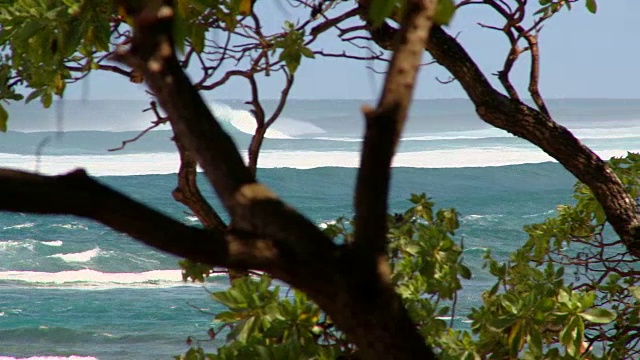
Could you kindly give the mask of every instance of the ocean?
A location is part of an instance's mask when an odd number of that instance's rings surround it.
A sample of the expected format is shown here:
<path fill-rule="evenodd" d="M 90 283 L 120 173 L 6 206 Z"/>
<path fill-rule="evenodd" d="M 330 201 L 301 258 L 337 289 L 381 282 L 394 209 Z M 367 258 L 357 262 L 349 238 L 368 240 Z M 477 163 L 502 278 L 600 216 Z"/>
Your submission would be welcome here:
<path fill-rule="evenodd" d="M 223 290 L 229 284 L 224 276 L 212 276 L 206 284 L 183 283 L 176 257 L 159 252 L 94 222 L 70 216 L 39 216 L 17 213 L 0 213 L 0 359 L 36 357 L 74 359 L 167 359 L 187 351 L 186 337 L 206 338 L 206 331 L 214 325 L 212 313 L 222 310 L 211 301 L 207 291 Z M 406 210 L 410 193 L 427 193 L 439 207 L 455 207 L 461 215 L 461 227 L 456 236 L 465 242 L 464 259 L 475 275 L 463 285 L 455 321 L 462 325 L 470 308 L 480 303 L 480 293 L 493 283 L 482 267 L 482 256 L 488 248 L 501 260 L 525 241 L 522 225 L 538 222 L 553 214 L 557 204 L 570 203 L 575 178 L 536 147 L 479 121 L 470 102 L 461 100 L 415 100 L 394 167 L 389 211 Z M 177 158 L 168 127 L 160 127 L 119 151 L 108 152 L 146 127 L 152 117 L 144 101 L 66 100 L 45 111 L 36 104 L 10 106 L 9 133 L 0 135 L 0 166 L 56 174 L 82 166 L 100 181 L 191 225 L 197 220 L 170 196 L 176 184 Z M 352 195 L 363 129 L 360 100 L 291 100 L 282 116 L 268 133 L 259 162 L 258 178 L 280 194 L 282 198 L 320 226 L 340 216 L 352 216 Z M 571 130 L 603 157 L 620 156 L 629 151 L 640 152 L 640 100 L 591 99 L 587 100 L 551 100 L 548 105 L 557 120 Z M 211 106 L 242 151 L 248 147 L 253 120 L 242 101 L 211 101 Z M 220 210 L 209 186 L 200 178 L 206 197 Z M 219 343 L 205 343 L 210 352 Z M 275 102 L 268 102 L 265 108 L 273 109 Z"/>

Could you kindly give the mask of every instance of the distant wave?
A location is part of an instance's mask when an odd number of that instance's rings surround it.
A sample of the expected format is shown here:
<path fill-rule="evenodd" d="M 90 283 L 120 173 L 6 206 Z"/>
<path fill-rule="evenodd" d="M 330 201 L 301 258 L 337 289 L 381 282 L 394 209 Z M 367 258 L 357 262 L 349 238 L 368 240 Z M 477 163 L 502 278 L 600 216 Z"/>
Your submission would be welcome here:
<path fill-rule="evenodd" d="M 100 254 L 100 250 L 97 246 L 96 248 L 82 252 L 74 253 L 66 253 L 56 254 L 47 256 L 53 258 L 58 258 L 66 262 L 85 262 L 89 261 Z"/>
<path fill-rule="evenodd" d="M 84 225 L 80 224 L 73 222 L 75 223 L 61 224 L 53 224 L 49 226 L 74 230 L 76 229 L 87 230 L 87 227 Z"/>
<path fill-rule="evenodd" d="M 0 282 L 4 283 L 9 282 L 18 285 L 22 284 L 31 286 L 42 287 L 60 287 L 82 289 L 99 289 L 153 287 L 172 287 L 189 285 L 189 283 L 184 283 L 182 280 L 181 270 L 156 270 L 138 273 L 110 273 L 87 269 L 75 270 L 56 272 L 18 271 L 0 271 Z"/>
<path fill-rule="evenodd" d="M 532 163 L 554 162 L 556 161 L 540 150 L 533 148 L 468 148 L 397 153 L 393 161 L 393 167 L 432 168 L 455 168 L 501 166 Z M 92 176 L 124 176 L 150 174 L 168 174 L 177 172 L 179 160 L 176 153 L 154 153 L 150 154 L 133 154 L 94 156 L 42 156 L 40 172 L 47 174 L 59 174 L 81 167 L 85 168 Z M 308 169 L 322 167 L 340 167 L 355 168 L 359 166 L 360 156 L 359 152 L 339 151 L 263 151 L 260 156 L 259 167 L 264 168 L 287 168 Z M 0 161 L 5 167 L 33 171 L 33 157 L 0 153 Z M 610 149 L 595 151 L 603 158 L 607 159 L 614 156 L 625 156 L 628 150 L 624 149 Z M 629 151 L 640 152 L 640 147 Z"/>
<path fill-rule="evenodd" d="M 18 229 L 26 228 L 30 228 L 34 226 L 36 224 L 32 222 L 28 222 L 30 223 L 26 223 L 15 225 L 4 227 L 3 230 Z"/>
<path fill-rule="evenodd" d="M 33 241 L 29 240 L 24 241 L 10 240 L 0 240 L 0 251 L 6 251 L 13 248 L 27 248 L 27 249 L 32 251 L 34 250 L 34 246 Z"/>
<path fill-rule="evenodd" d="M 225 104 L 213 103 L 211 109 L 214 115 L 222 120 L 227 122 L 240 131 L 247 134 L 254 134 L 256 127 L 256 122 L 254 116 L 249 111 L 245 110 L 235 109 Z M 286 139 L 291 137 L 279 131 L 272 128 L 268 128 L 264 137 L 278 139 Z"/>
<path fill-rule="evenodd" d="M 59 247 L 63 245 L 63 241 L 57 240 L 53 241 L 41 241 L 41 244 L 54 247 Z"/>
<path fill-rule="evenodd" d="M 256 128 L 256 124 L 255 117 L 247 110 L 237 109 L 225 104 L 215 102 L 210 104 L 210 108 L 216 117 L 223 122 L 228 123 L 238 130 L 246 134 L 253 135 Z M 277 120 L 274 124 L 267 129 L 265 137 L 273 139 L 290 139 L 303 134 L 312 134 L 323 133 L 326 131 L 309 122 L 282 117 Z"/>

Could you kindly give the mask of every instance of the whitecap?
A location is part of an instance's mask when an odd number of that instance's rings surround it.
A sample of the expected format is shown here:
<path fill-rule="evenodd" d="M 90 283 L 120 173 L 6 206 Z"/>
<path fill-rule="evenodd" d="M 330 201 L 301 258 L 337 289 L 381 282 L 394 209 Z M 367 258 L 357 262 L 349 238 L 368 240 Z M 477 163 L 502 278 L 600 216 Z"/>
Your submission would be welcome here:
<path fill-rule="evenodd" d="M 19 271 L 4 271 L 0 272 L 0 281 L 6 282 L 6 281 L 29 284 L 31 286 L 82 289 L 95 290 L 119 288 L 162 287 L 191 286 L 201 286 L 196 284 L 182 282 L 182 274 L 181 270 L 155 270 L 138 273 L 117 273 L 103 272 L 90 269 L 82 269 L 57 272 Z"/>
<path fill-rule="evenodd" d="M 66 253 L 56 254 L 47 256 L 53 258 L 58 258 L 66 262 L 85 262 L 89 261 L 100 254 L 100 250 L 97 246 L 96 248 L 82 252 L 74 253 Z"/>
<path fill-rule="evenodd" d="M 84 225 L 76 223 L 70 223 L 68 224 L 53 224 L 49 226 L 54 227 L 58 227 L 68 229 L 78 229 L 87 230 L 88 228 Z"/>
<path fill-rule="evenodd" d="M 468 248 L 465 248 L 464 250 L 465 252 L 470 251 L 478 251 L 478 250 L 486 252 L 489 249 L 486 247 L 472 247 Z"/>
<path fill-rule="evenodd" d="M 249 111 L 231 108 L 230 106 L 224 104 L 212 103 L 211 108 L 213 113 L 219 120 L 224 121 L 230 124 L 238 130 L 249 135 L 254 135 L 257 126 L 255 118 Z M 281 132 L 272 127 L 271 127 L 266 130 L 265 136 L 266 138 L 281 139 L 290 139 L 292 137 Z"/>
<path fill-rule="evenodd" d="M 3 228 L 4 230 L 15 229 L 30 228 L 34 226 L 36 224 L 32 222 L 28 223 L 21 224 L 9 226 Z"/>
<path fill-rule="evenodd" d="M 63 245 L 63 241 L 59 240 L 55 240 L 53 241 L 41 241 L 40 243 L 43 245 L 55 247 L 59 247 Z"/>
<path fill-rule="evenodd" d="M 0 250 L 4 251 L 15 248 L 25 248 L 31 251 L 34 251 L 34 246 L 32 242 L 32 240 L 23 241 L 11 240 L 6 240 L 4 241 L 0 241 Z"/>
<path fill-rule="evenodd" d="M 498 214 L 487 214 L 483 215 L 477 214 L 469 214 L 471 215 L 466 215 L 462 217 L 463 222 L 464 221 L 485 221 L 483 220 L 489 221 L 493 221 L 498 219 L 499 218 L 504 217 L 504 215 Z"/>
<path fill-rule="evenodd" d="M 555 162 L 555 160 L 540 150 L 531 148 L 494 147 L 496 148 L 471 148 L 406 152 L 397 153 L 393 160 L 393 167 L 428 168 L 455 168 L 500 166 L 532 163 Z M 168 174 L 177 172 L 179 161 L 177 153 L 138 153 L 136 154 L 127 154 L 92 156 L 83 155 L 73 156 L 41 156 L 40 172 L 46 174 L 60 174 L 83 166 L 92 176 L 124 176 L 150 174 Z M 278 151 L 271 150 L 260 153 L 259 168 L 287 168 L 308 169 L 322 167 L 336 167 L 355 168 L 359 167 L 360 153 L 347 151 Z M 0 161 L 4 167 L 32 171 L 35 163 L 35 158 L 31 156 L 0 153 Z M 595 150 L 601 157 L 607 159 L 613 156 L 625 156 L 627 151 L 640 152 L 640 148 L 634 149 Z M 242 153 L 246 161 L 246 151 Z"/>
<path fill-rule="evenodd" d="M 551 210 L 544 212 L 540 213 L 525 215 L 521 216 L 524 218 L 536 217 L 550 215 L 555 213 L 555 210 Z"/>

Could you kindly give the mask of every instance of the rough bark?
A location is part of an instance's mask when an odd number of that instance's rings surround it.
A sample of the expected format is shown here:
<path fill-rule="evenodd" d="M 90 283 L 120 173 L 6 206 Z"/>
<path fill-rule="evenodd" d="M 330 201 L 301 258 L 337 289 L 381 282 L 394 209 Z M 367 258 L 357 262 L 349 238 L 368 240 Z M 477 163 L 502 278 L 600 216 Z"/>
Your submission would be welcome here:
<path fill-rule="evenodd" d="M 456 39 L 448 34 L 440 26 L 433 26 L 426 48 L 438 63 L 446 68 L 462 86 L 475 106 L 478 116 L 486 122 L 531 142 L 555 159 L 582 182 L 588 186 L 602 206 L 607 216 L 607 220 L 624 243 L 631 254 L 640 258 L 640 217 L 636 212 L 636 203 L 625 190 L 624 186 L 602 159 L 574 136 L 570 131 L 539 111 L 516 99 L 509 98 L 495 89 L 469 55 Z M 397 30 L 387 25 L 371 30 L 372 37 L 381 47 L 390 48 Z"/>

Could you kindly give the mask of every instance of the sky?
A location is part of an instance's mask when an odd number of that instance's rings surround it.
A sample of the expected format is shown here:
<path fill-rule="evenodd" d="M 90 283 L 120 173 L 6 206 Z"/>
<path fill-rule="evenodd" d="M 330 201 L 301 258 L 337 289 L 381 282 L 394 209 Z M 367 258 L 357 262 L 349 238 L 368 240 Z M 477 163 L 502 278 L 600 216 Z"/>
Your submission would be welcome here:
<path fill-rule="evenodd" d="M 541 68 L 540 90 L 545 98 L 640 98 L 640 13 L 640 0 L 598 0 L 598 12 L 594 15 L 588 12 L 581 1 L 575 4 L 573 10 L 561 12 L 548 21 L 540 34 Z M 371 62 L 349 61 L 318 57 L 312 60 L 304 59 L 296 74 L 296 81 L 289 98 L 298 99 L 375 99 L 378 95 L 382 76 L 366 68 Z M 458 34 L 458 39 L 498 89 L 503 89 L 491 74 L 500 69 L 508 49 L 508 44 L 504 35 L 498 32 L 480 28 L 478 22 L 501 25 L 500 19 L 485 6 L 465 6 L 457 12 L 448 30 L 450 34 Z M 106 73 L 98 73 L 90 75 L 87 80 L 69 87 L 64 96 L 68 99 L 148 99 L 143 86 L 131 83 L 120 76 Z M 447 79 L 448 73 L 436 64 L 421 69 L 414 97 L 420 99 L 465 98 L 464 90 L 455 82 L 445 85 L 439 83 L 434 78 Z M 214 99 L 248 99 L 249 91 L 246 81 L 236 80 L 230 82 L 222 89 L 209 92 L 204 96 Z M 512 80 L 522 93 L 526 93 L 528 73 L 528 62 L 520 60 L 512 74 Z M 264 98 L 279 98 L 281 81 L 273 77 L 261 83 L 261 93 Z M 278 20 L 282 15 L 282 7 L 272 5 L 273 16 L 265 16 L 275 22 L 270 26 L 281 26 Z M 338 39 L 324 39 L 322 45 L 329 47 L 336 46 Z M 431 60 L 430 56 L 425 52 L 424 61 Z M 385 64 L 378 64 L 376 68 L 383 69 Z"/>

